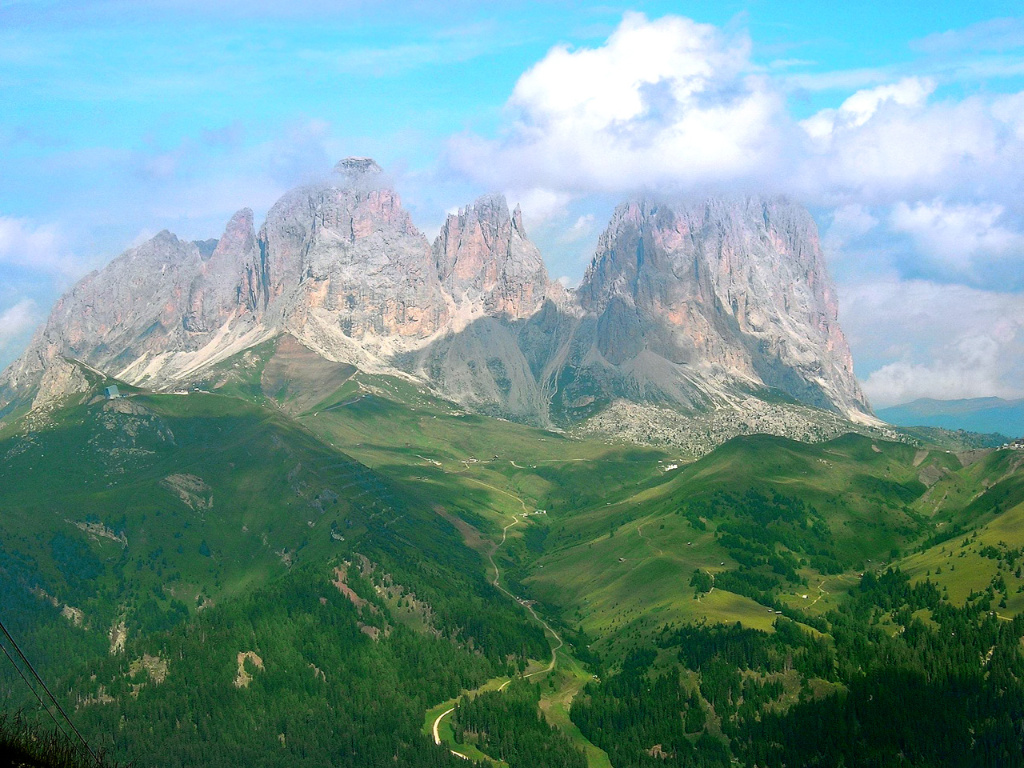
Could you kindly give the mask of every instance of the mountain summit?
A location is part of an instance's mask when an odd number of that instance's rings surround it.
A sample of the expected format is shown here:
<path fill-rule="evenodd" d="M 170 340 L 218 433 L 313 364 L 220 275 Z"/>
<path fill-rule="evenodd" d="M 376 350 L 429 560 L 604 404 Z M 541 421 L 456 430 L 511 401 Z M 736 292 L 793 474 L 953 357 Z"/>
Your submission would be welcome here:
<path fill-rule="evenodd" d="M 782 198 L 746 198 L 669 202 L 641 199 L 618 206 L 578 291 L 580 305 L 594 321 L 593 347 L 581 360 L 581 367 L 626 395 L 633 387 L 695 408 L 739 386 L 774 389 L 807 404 L 848 414 L 866 412 L 870 409 L 855 379 L 849 347 L 839 326 L 835 291 L 829 280 L 814 221 L 806 210 Z"/>
<path fill-rule="evenodd" d="M 510 214 L 505 198 L 500 195 L 489 195 L 479 199 L 473 204 L 448 217 L 433 246 L 436 268 L 445 287 L 454 300 L 476 305 L 486 314 L 518 319 L 528 318 L 537 312 L 546 297 L 549 283 L 545 267 L 539 251 L 527 237 L 523 225 L 521 212 L 518 207 Z"/>
<path fill-rule="evenodd" d="M 68 358 L 129 383 L 168 390 L 200 379 L 210 367 L 285 333 L 326 360 L 351 364 L 367 372 L 411 376 L 438 393 L 469 408 L 540 424 L 574 424 L 617 402 L 651 404 L 689 413 L 705 413 L 752 399 L 773 398 L 830 411 L 849 420 L 871 420 L 870 409 L 854 377 L 849 349 L 837 320 L 836 301 L 811 216 L 801 207 L 783 199 L 630 200 L 617 208 L 578 290 L 573 293 L 550 281 L 538 249 L 527 237 L 519 208 L 510 211 L 504 196 L 488 195 L 450 215 L 432 245 L 413 224 L 387 176 L 371 158 L 347 158 L 325 180 L 289 191 L 271 208 L 257 233 L 249 208 L 235 213 L 213 250 L 164 231 L 85 278 L 61 299 L 23 357 L 0 375 L 0 413 L 33 401 L 48 368 Z"/>

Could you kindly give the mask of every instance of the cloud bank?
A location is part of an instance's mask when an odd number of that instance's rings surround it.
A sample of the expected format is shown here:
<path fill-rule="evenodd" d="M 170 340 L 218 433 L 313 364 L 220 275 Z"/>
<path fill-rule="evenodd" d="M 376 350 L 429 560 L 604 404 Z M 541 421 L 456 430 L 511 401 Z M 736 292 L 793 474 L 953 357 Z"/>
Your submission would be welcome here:
<path fill-rule="evenodd" d="M 650 21 L 640 13 L 628 13 L 604 44 L 595 48 L 556 47 L 520 77 L 506 105 L 504 126 L 498 139 L 465 133 L 451 139 L 448 158 L 455 169 L 489 185 L 516 189 L 539 188 L 562 194 L 633 191 L 646 188 L 683 190 L 745 182 L 799 195 L 810 202 L 836 205 L 853 202 L 879 204 L 936 199 L 955 191 L 965 196 L 997 200 L 1019 196 L 1024 186 L 1019 170 L 1024 162 L 1024 93 L 951 99 L 936 97 L 938 84 L 934 78 L 910 76 L 853 93 L 837 108 L 824 109 L 803 120 L 795 120 L 787 106 L 786 82 L 752 60 L 752 42 L 744 33 L 729 34 L 716 27 L 673 15 Z"/>
<path fill-rule="evenodd" d="M 0 264 L 39 271 L 52 275 L 71 278 L 80 276 L 83 271 L 80 263 L 69 250 L 63 236 L 55 225 L 36 225 L 24 219 L 0 216 Z"/>
<path fill-rule="evenodd" d="M 27 341 L 34 329 L 43 319 L 35 302 L 30 299 L 24 299 L 0 312 L 0 365 L 5 365 L 13 360 L 14 355 Z"/>
<path fill-rule="evenodd" d="M 862 283 L 842 290 L 842 322 L 850 340 L 859 353 L 858 367 L 874 368 L 863 380 L 865 392 L 877 408 L 921 398 L 952 399 L 988 396 L 1020 397 L 1020 383 L 1024 378 L 1024 295 L 928 281 L 889 279 Z"/>

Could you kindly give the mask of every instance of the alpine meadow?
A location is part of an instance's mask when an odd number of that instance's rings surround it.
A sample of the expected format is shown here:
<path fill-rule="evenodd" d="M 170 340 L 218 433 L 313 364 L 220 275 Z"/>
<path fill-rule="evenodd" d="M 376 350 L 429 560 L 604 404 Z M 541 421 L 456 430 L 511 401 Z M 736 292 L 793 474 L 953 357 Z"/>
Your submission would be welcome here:
<path fill-rule="evenodd" d="M 18 1 L 0 7 L 0 205 L 0 766 L 528 768 L 1024 767 L 1024 185 L 1024 18 L 1013 4 L 863 5 L 846 16 L 797 3 L 662 4 L 320 3 Z"/>

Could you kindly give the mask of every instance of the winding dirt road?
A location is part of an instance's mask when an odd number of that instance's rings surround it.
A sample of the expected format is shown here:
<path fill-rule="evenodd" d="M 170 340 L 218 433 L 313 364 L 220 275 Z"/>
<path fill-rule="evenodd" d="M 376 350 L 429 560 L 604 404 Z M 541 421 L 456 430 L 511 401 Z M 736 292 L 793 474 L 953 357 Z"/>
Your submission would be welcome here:
<path fill-rule="evenodd" d="M 507 539 L 507 531 L 521 522 L 518 515 L 513 515 L 513 522 L 504 527 L 501 541 L 487 555 L 495 574 L 492 583 L 495 587 L 529 611 L 533 618 L 543 626 L 546 631 L 553 637 L 556 642 L 552 647 L 552 658 L 547 668 L 523 676 L 527 678 L 552 671 L 557 663 L 557 653 L 564 645 L 562 638 L 546 621 L 537 614 L 530 602 L 514 594 L 500 584 L 500 571 L 494 559 L 494 555 Z M 527 507 L 523 503 L 524 511 Z"/>
<path fill-rule="evenodd" d="M 514 514 L 512 522 L 503 527 L 501 540 L 491 548 L 487 555 L 488 560 L 494 571 L 493 586 L 527 610 L 536 621 L 542 625 L 555 641 L 551 648 L 551 660 L 546 668 L 524 675 L 524 679 L 553 671 L 557 663 L 557 653 L 564 645 L 562 638 L 544 619 L 539 616 L 529 601 L 514 594 L 501 584 L 501 572 L 493 556 L 507 541 L 508 530 L 521 523 L 520 514 Z M 432 734 L 435 745 L 442 745 L 439 729 L 443 719 L 454 711 L 454 705 L 437 716 L 432 724 Z M 522 516 L 526 515 L 530 512 L 524 501 L 518 496 L 473 478 L 465 478 L 515 499 L 519 502 L 523 509 Z M 448 747 L 452 754 L 469 761 L 468 757 Z M 511 679 L 501 685 L 497 690 L 502 691 L 509 685 Z"/>
<path fill-rule="evenodd" d="M 454 711 L 455 707 L 453 706 L 438 716 L 435 720 L 432 727 L 433 738 L 436 745 L 441 745 L 442 742 L 440 737 L 439 730 L 440 725 L 443 719 Z M 452 754 L 465 760 L 471 760 L 468 756 L 449 748 L 449 750 Z"/>
<path fill-rule="evenodd" d="M 441 740 L 439 730 L 440 724 L 444 717 L 445 717 L 454 711 L 455 707 L 454 706 L 437 716 L 433 724 L 432 729 L 433 738 L 436 745 L 441 745 Z"/>

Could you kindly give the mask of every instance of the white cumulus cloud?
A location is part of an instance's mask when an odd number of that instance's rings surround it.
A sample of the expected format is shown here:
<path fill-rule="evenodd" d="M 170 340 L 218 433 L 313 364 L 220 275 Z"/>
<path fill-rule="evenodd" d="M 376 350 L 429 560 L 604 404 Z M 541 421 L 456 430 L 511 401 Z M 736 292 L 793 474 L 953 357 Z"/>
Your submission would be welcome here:
<path fill-rule="evenodd" d="M 459 172 L 478 183 L 506 190 L 542 190 L 547 195 L 626 194 L 646 189 L 673 191 L 736 186 L 790 194 L 804 202 L 831 207 L 859 205 L 877 208 L 944 198 L 953 203 L 982 201 L 1012 207 L 1024 197 L 1024 93 L 948 96 L 939 76 L 899 75 L 851 92 L 836 108 L 824 109 L 799 122 L 785 105 L 792 77 L 755 64 L 750 37 L 676 15 L 650 20 L 640 13 L 629 13 L 600 47 L 556 46 L 519 78 L 507 102 L 505 123 L 494 138 L 462 133 L 449 142 L 448 162 Z M 884 72 L 874 72 L 871 79 L 887 77 Z"/>
<path fill-rule="evenodd" d="M 938 100 L 931 94 L 935 83 L 911 77 L 893 85 L 863 90 L 851 95 L 837 110 L 823 110 L 801 123 L 807 137 L 793 189 L 806 197 L 831 201 L 890 204 L 930 199 L 954 192 L 966 198 L 1004 202 L 1018 199 L 1022 188 L 1020 169 L 1024 161 L 1024 94 Z"/>
<path fill-rule="evenodd" d="M 861 237 L 871 231 L 878 225 L 879 221 L 866 207 L 858 203 L 849 203 L 833 210 L 831 220 L 824 238 L 823 243 L 827 250 L 834 251 L 839 250 L 851 240 Z"/>
<path fill-rule="evenodd" d="M 597 225 L 595 215 L 588 213 L 578 217 L 566 231 L 562 238 L 566 242 L 575 242 L 590 237 Z"/>
<path fill-rule="evenodd" d="M 963 336 L 951 346 L 945 359 L 928 364 L 900 361 L 888 364 L 871 373 L 864 383 L 864 388 L 870 399 L 878 407 L 909 402 L 919 398 L 946 399 L 958 399 L 991 396 L 1013 396 L 1018 392 L 1001 380 L 997 366 L 1000 345 L 990 336 Z"/>
<path fill-rule="evenodd" d="M 0 313 L 0 345 L 6 339 L 31 329 L 38 321 L 37 307 L 32 299 L 24 299 Z"/>
<path fill-rule="evenodd" d="M 68 250 L 58 228 L 53 225 L 36 225 L 25 219 L 0 216 L 0 264 L 6 264 L 44 273 L 69 277 L 78 276 L 82 271 L 82 267 L 73 255 Z"/>
<path fill-rule="evenodd" d="M 941 260 L 954 269 L 968 272 L 977 260 L 1002 257 L 1015 254 L 1024 256 L 1024 235 L 1003 225 L 1005 207 L 995 203 L 949 205 L 940 199 L 929 202 L 919 202 L 911 206 L 901 202 L 893 208 L 890 223 L 895 231 L 909 234 L 917 243 L 922 253 Z"/>
<path fill-rule="evenodd" d="M 784 115 L 782 98 L 750 63 L 751 42 L 745 35 L 729 36 L 717 27 L 670 15 L 650 22 L 643 14 L 629 12 L 603 46 L 592 48 L 556 47 L 519 78 L 507 106 L 514 118 L 503 137 L 493 141 L 465 134 L 453 140 L 450 155 L 455 167 L 485 182 L 524 189 L 536 187 L 573 193 L 696 184 L 743 178 L 765 173 L 780 157 L 782 135 L 777 127 Z"/>
<path fill-rule="evenodd" d="M 537 187 L 532 187 L 522 191 L 512 191 L 507 195 L 508 199 L 520 205 L 529 224 L 543 223 L 554 217 L 565 215 L 565 207 L 571 199 L 571 195 L 565 192 Z"/>
<path fill-rule="evenodd" d="M 36 326 L 41 322 L 41 317 L 35 302 L 30 299 L 24 299 L 0 312 L 0 365 L 6 365 L 12 352 L 16 351 L 27 339 Z"/>
<path fill-rule="evenodd" d="M 801 122 L 801 126 L 814 139 L 821 142 L 827 142 L 837 130 L 846 127 L 860 127 L 869 121 L 883 105 L 892 104 L 908 107 L 918 107 L 924 104 L 936 86 L 935 81 L 910 76 L 895 83 L 857 91 L 843 102 L 838 109 L 826 109 L 820 111 L 810 118 Z"/>

